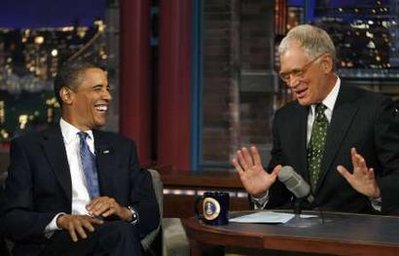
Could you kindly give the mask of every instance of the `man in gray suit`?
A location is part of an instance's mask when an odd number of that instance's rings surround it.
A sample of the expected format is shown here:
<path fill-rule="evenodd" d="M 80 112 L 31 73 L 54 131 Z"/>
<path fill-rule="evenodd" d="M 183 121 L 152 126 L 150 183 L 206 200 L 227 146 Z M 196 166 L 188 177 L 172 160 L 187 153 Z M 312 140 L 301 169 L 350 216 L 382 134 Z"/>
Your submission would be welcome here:
<path fill-rule="evenodd" d="M 309 208 L 319 207 L 326 210 L 363 213 L 372 213 L 377 211 L 385 213 L 395 212 L 399 206 L 399 144 L 397 133 L 393 128 L 395 116 L 392 101 L 388 98 L 375 93 L 347 86 L 335 72 L 336 53 L 332 40 L 324 30 L 310 25 L 301 25 L 292 29 L 282 41 L 279 48 L 280 58 L 280 77 L 291 90 L 296 99 L 283 107 L 276 112 L 273 125 L 273 145 L 271 161 L 265 171 L 257 149 L 254 145 L 249 149 L 245 147 L 237 151 L 237 155 L 232 161 L 239 174 L 244 187 L 251 195 L 256 206 L 261 208 L 292 207 L 296 199 L 277 178 L 282 166 L 290 164 L 311 186 L 315 199 L 314 204 L 305 206 Z"/>
<path fill-rule="evenodd" d="M 54 83 L 54 90 L 61 106 L 61 118 L 59 124 L 46 130 L 18 137 L 12 140 L 10 151 L 10 164 L 6 182 L 4 206 L 1 215 L 1 222 L 5 236 L 14 241 L 13 256 L 26 255 L 142 255 L 140 240 L 159 225 L 159 211 L 153 188 L 150 173 L 140 170 L 135 142 L 116 134 L 97 129 L 105 124 L 111 98 L 110 89 L 105 71 L 89 63 L 73 62 L 64 65 L 58 73 Z"/>

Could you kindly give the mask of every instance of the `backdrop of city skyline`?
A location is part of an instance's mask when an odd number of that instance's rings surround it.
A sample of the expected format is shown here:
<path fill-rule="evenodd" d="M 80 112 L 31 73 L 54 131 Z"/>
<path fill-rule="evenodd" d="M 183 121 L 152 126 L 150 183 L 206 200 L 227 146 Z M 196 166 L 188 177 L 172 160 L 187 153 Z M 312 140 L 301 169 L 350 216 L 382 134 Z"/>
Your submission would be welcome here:
<path fill-rule="evenodd" d="M 50 27 L 56 27 L 73 25 L 75 21 L 82 25 L 91 25 L 96 18 L 104 18 L 106 5 L 106 0 L 34 0 L 1 0 L 0 9 L 0 27 L 7 28 L 27 28 Z"/>

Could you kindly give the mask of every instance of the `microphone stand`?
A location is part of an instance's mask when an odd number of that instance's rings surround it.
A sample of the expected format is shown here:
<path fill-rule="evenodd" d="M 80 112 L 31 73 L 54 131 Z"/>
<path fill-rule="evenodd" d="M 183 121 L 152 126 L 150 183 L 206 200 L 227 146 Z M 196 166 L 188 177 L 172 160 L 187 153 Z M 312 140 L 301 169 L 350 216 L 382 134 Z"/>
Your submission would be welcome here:
<path fill-rule="evenodd" d="M 295 200 L 294 207 L 294 214 L 299 216 L 301 214 L 302 210 L 303 202 L 303 198 L 297 198 L 297 200 Z"/>

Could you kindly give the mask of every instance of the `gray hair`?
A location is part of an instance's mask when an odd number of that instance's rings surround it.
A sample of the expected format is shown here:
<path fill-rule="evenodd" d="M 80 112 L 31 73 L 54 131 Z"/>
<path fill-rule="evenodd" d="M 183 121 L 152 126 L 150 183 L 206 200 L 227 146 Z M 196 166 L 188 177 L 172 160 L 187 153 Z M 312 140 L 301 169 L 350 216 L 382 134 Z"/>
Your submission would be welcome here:
<path fill-rule="evenodd" d="M 296 42 L 304 49 L 309 58 L 315 58 L 320 55 L 324 53 L 329 53 L 331 56 L 335 67 L 336 59 L 336 50 L 331 38 L 326 31 L 318 27 L 306 24 L 303 25 L 300 25 L 293 28 L 288 33 L 283 39 L 280 44 L 278 50 L 280 55 L 286 52 L 289 48 L 291 43 Z"/>

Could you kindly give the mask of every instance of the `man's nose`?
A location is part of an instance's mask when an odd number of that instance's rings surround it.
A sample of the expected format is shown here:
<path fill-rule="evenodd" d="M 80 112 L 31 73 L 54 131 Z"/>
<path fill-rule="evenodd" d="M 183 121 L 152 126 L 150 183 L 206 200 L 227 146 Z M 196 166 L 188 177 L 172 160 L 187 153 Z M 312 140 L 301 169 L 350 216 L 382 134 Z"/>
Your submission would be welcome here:
<path fill-rule="evenodd" d="M 111 101 L 109 100 L 113 100 L 112 99 L 111 91 L 107 90 L 104 90 L 102 97 L 102 98 Z"/>
<path fill-rule="evenodd" d="M 289 74 L 289 76 L 286 82 L 287 86 L 290 88 L 296 87 L 299 83 L 300 80 L 299 77 L 292 74 Z"/>

